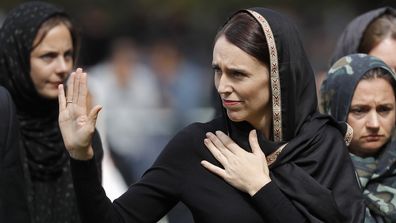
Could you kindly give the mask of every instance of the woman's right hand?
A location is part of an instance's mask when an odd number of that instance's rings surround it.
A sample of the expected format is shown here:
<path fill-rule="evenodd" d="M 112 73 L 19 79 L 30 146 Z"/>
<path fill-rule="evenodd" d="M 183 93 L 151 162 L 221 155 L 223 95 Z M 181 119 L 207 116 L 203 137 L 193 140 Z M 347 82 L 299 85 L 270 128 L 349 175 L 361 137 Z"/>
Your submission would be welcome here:
<path fill-rule="evenodd" d="M 71 74 L 68 81 L 67 92 L 65 97 L 64 87 L 61 83 L 58 88 L 59 110 L 59 123 L 61 132 L 65 146 L 72 158 L 80 160 L 87 160 L 93 158 L 92 139 L 95 128 L 96 121 L 98 114 L 101 109 L 101 106 L 97 105 L 92 108 L 88 114 L 87 101 L 88 94 L 87 83 L 87 75 L 80 67 L 76 71 Z"/>

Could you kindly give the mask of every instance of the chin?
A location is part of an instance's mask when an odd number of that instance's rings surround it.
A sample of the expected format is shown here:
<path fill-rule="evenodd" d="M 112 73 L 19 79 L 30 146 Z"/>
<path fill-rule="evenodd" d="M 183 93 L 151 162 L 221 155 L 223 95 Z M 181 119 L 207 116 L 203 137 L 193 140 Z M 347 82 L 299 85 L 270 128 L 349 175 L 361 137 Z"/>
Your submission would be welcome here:
<path fill-rule="evenodd" d="M 374 143 L 366 143 L 366 144 L 362 146 L 361 151 L 363 153 L 368 155 L 366 156 L 374 156 L 378 154 L 381 150 L 385 143 L 381 142 L 376 142 Z"/>
<path fill-rule="evenodd" d="M 245 120 L 244 118 L 243 118 L 239 115 L 234 112 L 231 112 L 227 111 L 227 115 L 230 120 L 234 122 L 241 122 Z"/>
<path fill-rule="evenodd" d="M 52 92 L 44 92 L 40 93 L 40 96 L 44 97 L 42 98 L 51 99 L 57 99 L 58 97 L 58 91 L 53 91 L 55 92 L 50 91 Z"/>

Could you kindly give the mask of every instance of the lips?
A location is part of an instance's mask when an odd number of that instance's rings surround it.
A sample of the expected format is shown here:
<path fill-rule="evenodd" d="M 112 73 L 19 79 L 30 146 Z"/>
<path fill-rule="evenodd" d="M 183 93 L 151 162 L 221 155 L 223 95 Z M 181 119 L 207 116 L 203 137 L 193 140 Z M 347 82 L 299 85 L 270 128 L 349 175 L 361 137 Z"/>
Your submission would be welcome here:
<path fill-rule="evenodd" d="M 56 82 L 48 82 L 48 84 L 52 87 L 57 88 L 59 84 L 60 84 L 64 83 L 60 81 L 59 82 L 55 81 Z"/>
<path fill-rule="evenodd" d="M 383 136 L 381 135 L 369 135 L 362 137 L 368 142 L 375 142 L 380 140 Z"/>
<path fill-rule="evenodd" d="M 233 106 L 237 105 L 241 103 L 241 101 L 231 100 L 227 100 L 223 99 L 222 102 L 223 100 L 223 105 L 226 107 Z"/>

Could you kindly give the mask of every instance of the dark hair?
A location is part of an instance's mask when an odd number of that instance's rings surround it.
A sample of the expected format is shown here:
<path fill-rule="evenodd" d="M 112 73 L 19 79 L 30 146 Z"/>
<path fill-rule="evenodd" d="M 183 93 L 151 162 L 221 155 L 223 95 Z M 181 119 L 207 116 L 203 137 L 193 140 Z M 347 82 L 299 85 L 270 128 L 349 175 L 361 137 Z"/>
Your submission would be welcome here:
<path fill-rule="evenodd" d="M 372 21 L 367 27 L 364 33 L 358 50 L 362 53 L 368 53 L 383 40 L 389 37 L 396 40 L 396 15 L 389 12 L 382 15 Z"/>
<path fill-rule="evenodd" d="M 376 67 L 378 68 L 371 69 L 364 74 L 361 78 L 360 80 L 370 80 L 378 78 L 379 79 L 383 79 L 387 81 L 392 87 L 394 94 L 395 98 L 396 96 L 396 81 L 392 75 L 388 70 L 382 68 Z"/>
<path fill-rule="evenodd" d="M 77 54 L 79 46 L 79 40 L 77 31 L 69 17 L 66 16 L 61 14 L 57 14 L 57 15 L 51 17 L 42 23 L 38 30 L 37 31 L 35 39 L 38 38 L 38 40 L 32 47 L 30 51 L 31 52 L 41 43 L 49 31 L 53 28 L 59 25 L 65 25 L 68 29 L 70 33 L 72 39 L 73 49 L 73 60 L 76 61 Z"/>
<path fill-rule="evenodd" d="M 228 21 L 220 30 L 215 37 L 215 41 L 219 38 L 224 35 L 227 40 L 248 54 L 254 57 L 261 62 L 266 65 L 270 64 L 269 58 L 269 54 L 268 45 L 263 31 L 261 27 L 257 21 L 249 14 L 245 12 L 239 12 L 231 17 Z"/>

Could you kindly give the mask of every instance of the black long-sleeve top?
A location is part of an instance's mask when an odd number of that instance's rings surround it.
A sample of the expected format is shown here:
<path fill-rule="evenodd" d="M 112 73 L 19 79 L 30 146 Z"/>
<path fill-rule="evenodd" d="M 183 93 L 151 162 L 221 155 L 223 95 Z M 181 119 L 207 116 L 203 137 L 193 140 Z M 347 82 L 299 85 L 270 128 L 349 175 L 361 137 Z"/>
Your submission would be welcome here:
<path fill-rule="evenodd" d="M 129 188 L 127 192 L 117 199 L 113 203 L 107 198 L 98 178 L 96 167 L 93 159 L 86 161 L 71 160 L 71 165 L 75 188 L 81 215 L 84 222 L 108 223 L 113 222 L 156 222 L 163 216 L 179 201 L 184 202 L 192 212 L 195 222 L 292 222 L 305 222 L 305 217 L 296 209 L 288 198 L 280 191 L 275 182 L 269 183 L 256 193 L 253 197 L 231 186 L 222 179 L 206 170 L 200 163 L 204 159 L 220 166 L 203 143 L 206 132 L 217 130 L 216 124 L 212 122 L 205 124 L 194 124 L 186 128 L 171 140 L 151 168 L 145 173 L 140 181 Z"/>

